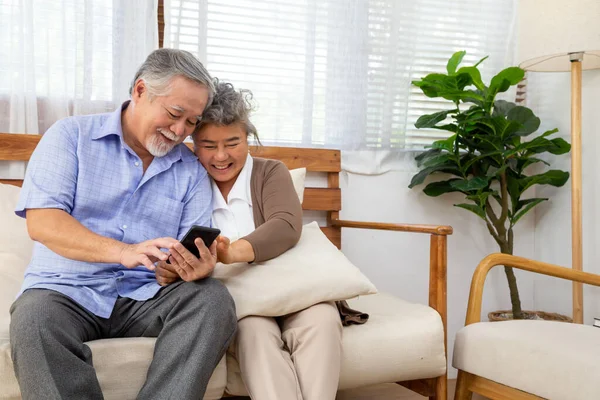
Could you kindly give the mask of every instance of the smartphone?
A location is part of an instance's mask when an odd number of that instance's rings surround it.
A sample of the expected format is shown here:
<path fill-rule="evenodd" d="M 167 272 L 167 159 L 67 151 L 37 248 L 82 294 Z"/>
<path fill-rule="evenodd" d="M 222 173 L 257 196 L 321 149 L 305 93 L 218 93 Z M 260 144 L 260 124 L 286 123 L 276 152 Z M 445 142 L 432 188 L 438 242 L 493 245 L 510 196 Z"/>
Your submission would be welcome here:
<path fill-rule="evenodd" d="M 198 258 L 200 258 L 199 252 L 194 242 L 196 238 L 201 238 L 206 246 L 206 247 L 210 247 L 214 240 L 218 237 L 220 233 L 219 229 L 201 226 L 197 225 L 193 225 L 185 235 L 181 241 L 184 247 Z"/>

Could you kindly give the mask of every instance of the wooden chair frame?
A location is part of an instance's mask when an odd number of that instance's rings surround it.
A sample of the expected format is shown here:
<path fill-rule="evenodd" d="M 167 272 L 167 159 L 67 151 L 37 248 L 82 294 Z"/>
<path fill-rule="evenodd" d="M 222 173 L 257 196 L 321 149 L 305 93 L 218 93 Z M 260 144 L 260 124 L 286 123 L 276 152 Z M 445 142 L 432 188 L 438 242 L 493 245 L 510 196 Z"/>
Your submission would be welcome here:
<path fill-rule="evenodd" d="M 341 228 L 350 228 L 384 230 L 430 234 L 429 287 L 429 306 L 433 308 L 440 314 L 444 329 L 444 347 L 446 352 L 447 338 L 447 236 L 452 234 L 452 228 L 447 226 L 384 223 L 350 221 L 338 219 L 341 208 L 341 191 L 339 185 L 339 173 L 341 169 L 341 154 L 338 150 L 259 146 L 251 148 L 251 154 L 258 157 L 277 159 L 285 163 L 289 169 L 306 167 L 307 171 L 327 173 L 328 188 L 305 188 L 304 194 L 303 209 L 323 211 L 327 212 L 327 226 L 321 228 L 334 245 L 341 249 Z M 28 161 L 42 135 L 14 134 L 0 133 L 0 160 Z M 447 400 L 447 373 L 439 377 L 400 382 L 397 383 L 433 400 Z M 0 179 L 0 182 L 21 186 L 22 180 Z"/>
<path fill-rule="evenodd" d="M 497 253 L 488 256 L 480 262 L 474 273 L 471 284 L 465 326 L 481 321 L 481 314 L 483 291 L 485 280 L 489 271 L 493 268 L 500 265 L 564 279 L 596 286 L 600 286 L 600 275 L 575 270 L 551 264 L 505 254 Z M 454 400 L 470 400 L 474 392 L 495 400 L 538 400 L 542 398 L 467 372 L 459 370 Z"/>

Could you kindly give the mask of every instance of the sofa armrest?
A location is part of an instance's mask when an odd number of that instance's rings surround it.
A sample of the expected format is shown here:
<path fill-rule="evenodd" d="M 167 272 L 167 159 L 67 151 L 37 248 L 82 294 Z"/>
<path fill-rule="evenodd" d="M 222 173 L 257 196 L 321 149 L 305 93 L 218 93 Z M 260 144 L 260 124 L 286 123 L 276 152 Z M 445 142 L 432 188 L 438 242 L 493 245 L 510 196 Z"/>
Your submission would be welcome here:
<path fill-rule="evenodd" d="M 367 222 L 333 219 L 331 221 L 331 225 L 340 227 L 357 228 L 366 229 L 398 231 L 420 233 L 426 233 L 440 235 L 451 235 L 453 231 L 452 227 L 448 226 L 438 225 L 401 224 L 393 223 Z"/>
<path fill-rule="evenodd" d="M 600 275 L 579 271 L 564 267 L 511 255 L 499 253 L 495 253 L 487 256 L 480 262 L 473 275 L 471 285 L 465 325 L 480 322 L 481 318 L 481 309 L 484 283 L 488 273 L 492 268 L 501 265 L 559 278 L 588 284 L 596 286 L 600 286 Z"/>

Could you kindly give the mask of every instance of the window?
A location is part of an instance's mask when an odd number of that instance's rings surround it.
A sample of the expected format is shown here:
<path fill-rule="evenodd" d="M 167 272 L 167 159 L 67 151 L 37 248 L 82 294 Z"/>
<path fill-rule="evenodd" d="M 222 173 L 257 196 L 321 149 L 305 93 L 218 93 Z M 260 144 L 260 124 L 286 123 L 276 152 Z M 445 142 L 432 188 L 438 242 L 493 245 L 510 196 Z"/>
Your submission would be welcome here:
<path fill-rule="evenodd" d="M 486 55 L 490 56 L 480 68 L 487 79 L 506 66 L 514 9 L 513 1 L 479 0 L 464 0 L 457 2 L 442 0 L 209 0 L 203 1 L 165 0 L 165 46 L 189 50 L 200 58 L 214 76 L 253 91 L 259 107 L 253 119 L 264 143 L 271 144 L 352 149 L 419 149 L 446 134 L 439 131 L 418 130 L 413 126 L 419 115 L 448 107 L 445 103 L 427 98 L 410 82 L 432 72 L 444 72 L 446 61 L 455 50 L 467 50 L 466 63 L 474 63 Z"/>

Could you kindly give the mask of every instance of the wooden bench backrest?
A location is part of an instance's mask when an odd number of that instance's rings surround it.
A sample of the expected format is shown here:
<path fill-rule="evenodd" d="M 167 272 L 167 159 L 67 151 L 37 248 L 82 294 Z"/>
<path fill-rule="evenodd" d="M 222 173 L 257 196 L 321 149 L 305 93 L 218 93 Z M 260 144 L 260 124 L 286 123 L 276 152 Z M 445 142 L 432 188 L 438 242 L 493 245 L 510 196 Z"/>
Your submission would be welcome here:
<path fill-rule="evenodd" d="M 254 156 L 280 160 L 290 169 L 306 167 L 309 172 L 321 172 L 327 174 L 328 188 L 305 188 L 303 204 L 303 210 L 325 211 L 327 215 L 328 226 L 321 228 L 327 236 L 339 249 L 341 246 L 341 228 L 332 226 L 328 223 L 333 219 L 338 219 L 341 206 L 341 192 L 339 186 L 339 173 L 341 169 L 341 153 L 337 150 L 279 147 L 261 146 L 252 147 L 250 152 Z M 28 161 L 42 135 L 8 134 L 0 133 L 0 161 Z M 20 186 L 22 185 L 22 180 L 0 179 L 0 182 Z"/>

